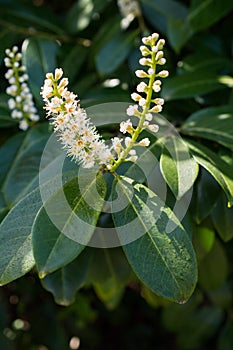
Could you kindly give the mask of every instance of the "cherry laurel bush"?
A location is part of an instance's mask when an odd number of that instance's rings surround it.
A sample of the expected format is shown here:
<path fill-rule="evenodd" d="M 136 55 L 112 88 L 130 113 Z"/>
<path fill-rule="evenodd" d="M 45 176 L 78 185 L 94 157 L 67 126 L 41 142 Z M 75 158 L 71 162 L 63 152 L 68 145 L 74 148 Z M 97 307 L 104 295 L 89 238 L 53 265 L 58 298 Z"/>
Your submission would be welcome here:
<path fill-rule="evenodd" d="M 165 40 L 160 38 L 156 32 L 151 35 L 143 38 L 140 48 L 142 56 L 139 62 L 144 68 L 135 72 L 136 76 L 142 79 L 131 96 L 134 103 L 126 108 L 127 119 L 120 122 L 120 131 L 125 137 L 114 137 L 108 142 L 104 141 L 89 117 L 87 111 L 80 106 L 77 95 L 68 90 L 68 78 L 64 77 L 62 68 L 56 68 L 54 73 L 47 73 L 41 92 L 45 105 L 46 115 L 53 127 L 54 132 L 63 146 L 67 156 L 79 164 L 79 174 L 83 173 L 90 177 L 90 182 L 99 171 L 112 173 L 115 177 L 120 176 L 115 172 L 122 163 L 129 162 L 137 163 L 141 169 L 139 148 L 144 148 L 150 146 L 150 139 L 146 137 L 138 141 L 140 134 L 145 130 L 154 133 L 158 133 L 159 127 L 154 121 L 154 114 L 162 111 L 164 100 L 156 95 L 160 92 L 162 83 L 160 78 L 166 78 L 169 74 L 167 70 L 157 70 L 157 67 L 166 64 L 163 51 Z M 12 97 L 8 100 L 9 107 L 12 111 L 12 118 L 19 120 L 19 128 L 25 130 L 39 120 L 37 112 L 32 99 L 32 95 L 27 84 L 28 78 L 25 67 L 21 62 L 22 56 L 15 45 L 12 50 L 6 49 L 5 65 L 9 68 L 5 76 L 9 81 L 10 85 L 7 89 L 7 93 Z M 85 237 L 77 237 L 63 230 L 61 223 L 53 214 L 55 207 L 50 211 L 48 207 L 46 210 L 52 222 L 68 237 L 82 244 L 97 247 L 103 247 L 97 234 L 96 239 L 89 243 Z M 116 237 L 115 228 L 106 228 L 106 236 L 108 240 L 104 247 L 112 247 L 122 245 Z M 126 244 L 142 236 L 145 232 L 136 233 L 134 229 L 122 243 Z M 64 194 L 62 198 L 67 211 L 72 215 L 72 211 Z M 121 211 L 127 204 L 120 201 L 115 207 L 115 211 Z M 104 205 L 102 211 L 108 213 L 114 211 L 114 205 L 110 210 L 108 205 Z M 43 202 L 46 202 L 47 196 L 41 185 L 41 194 Z M 153 164 L 155 156 L 148 150 L 147 156 L 150 157 Z M 90 207 L 95 208 L 94 201 L 87 203 Z M 104 228 L 96 227 L 96 231 L 100 230 L 103 235 Z M 94 194 L 97 200 L 99 195 L 98 190 Z M 82 194 L 82 182 L 78 183 Z M 64 157 L 59 167 L 62 169 Z M 51 143 L 48 142 L 46 147 L 51 147 Z M 42 156 L 42 164 L 46 157 Z M 55 185 L 54 192 L 58 190 Z M 78 217 L 76 225 L 80 222 Z M 44 176 L 40 174 L 40 180 Z M 131 223 L 136 227 L 137 223 Z M 63 181 L 60 179 L 61 187 Z M 90 171 L 94 168 L 94 173 Z M 131 227 L 127 227 L 128 232 Z M 135 126 L 135 118 L 137 121 Z"/>

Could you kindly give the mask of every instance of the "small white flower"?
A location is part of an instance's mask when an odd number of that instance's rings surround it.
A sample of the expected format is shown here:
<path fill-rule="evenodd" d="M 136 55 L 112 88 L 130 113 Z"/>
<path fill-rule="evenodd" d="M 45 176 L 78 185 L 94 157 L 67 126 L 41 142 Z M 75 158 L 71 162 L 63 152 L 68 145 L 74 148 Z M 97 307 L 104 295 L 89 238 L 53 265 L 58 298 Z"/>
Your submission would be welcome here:
<path fill-rule="evenodd" d="M 151 113 L 147 113 L 145 116 L 145 118 L 147 121 L 151 121 L 153 119 L 153 115 Z"/>
<path fill-rule="evenodd" d="M 140 147 L 141 146 L 142 146 L 146 147 L 150 145 L 150 141 L 149 138 L 145 138 L 143 139 L 139 142 Z"/>
<path fill-rule="evenodd" d="M 134 101 L 138 101 L 142 98 L 139 94 L 135 93 L 133 93 L 132 92 L 131 97 Z"/>
<path fill-rule="evenodd" d="M 136 76 L 140 78 L 144 78 L 148 77 L 148 75 L 145 71 L 141 70 L 136 70 L 135 73 Z"/>
<path fill-rule="evenodd" d="M 157 76 L 158 76 L 162 78 L 164 78 L 168 77 L 169 73 L 167 70 L 163 70 L 159 72 L 158 71 Z"/>
<path fill-rule="evenodd" d="M 143 107 L 144 106 L 146 105 L 146 99 L 142 98 L 140 98 L 139 103 L 139 105 Z"/>
<path fill-rule="evenodd" d="M 146 84 L 147 83 L 142 82 L 138 84 L 137 87 L 137 91 L 140 92 L 146 92 L 148 88 Z"/>
<path fill-rule="evenodd" d="M 132 116 L 136 115 L 138 111 L 138 105 L 130 105 L 127 109 L 126 111 L 127 115 Z"/>
<path fill-rule="evenodd" d="M 22 120 L 21 122 L 20 120 L 19 127 L 20 129 L 24 131 L 28 129 L 29 125 L 27 121 L 26 120 Z"/>
<path fill-rule="evenodd" d="M 126 137 L 124 141 L 125 141 L 125 146 L 128 147 L 132 140 L 132 138 L 130 137 Z"/>
<path fill-rule="evenodd" d="M 124 134 L 128 132 L 128 133 L 131 132 L 132 128 L 132 124 L 129 118 L 127 121 L 122 121 L 120 124 L 120 132 L 122 132 Z"/>
<path fill-rule="evenodd" d="M 154 75 L 155 74 L 155 70 L 151 68 L 148 69 L 148 74 L 150 75 Z"/>
<path fill-rule="evenodd" d="M 151 131 L 155 133 L 157 133 L 159 129 L 159 126 L 156 124 L 150 124 L 152 125 L 148 125 L 148 129 Z"/>

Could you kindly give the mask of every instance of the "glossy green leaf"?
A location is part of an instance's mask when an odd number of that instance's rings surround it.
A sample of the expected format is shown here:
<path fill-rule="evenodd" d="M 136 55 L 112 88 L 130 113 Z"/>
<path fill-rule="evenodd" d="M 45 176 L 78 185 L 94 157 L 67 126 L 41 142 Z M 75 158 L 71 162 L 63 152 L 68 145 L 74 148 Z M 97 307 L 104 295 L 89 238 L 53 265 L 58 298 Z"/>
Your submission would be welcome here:
<path fill-rule="evenodd" d="M 113 199 L 112 206 L 114 223 L 127 258 L 133 270 L 140 280 L 155 293 L 174 301 L 181 303 L 187 301 L 194 289 L 197 278 L 196 261 L 194 251 L 189 237 L 180 223 L 171 210 L 160 200 L 158 196 L 146 187 L 140 184 L 135 183 L 131 180 L 123 177 L 116 180 L 113 188 L 112 199 Z"/>
<path fill-rule="evenodd" d="M 193 33 L 193 29 L 190 25 L 186 18 L 184 20 L 171 17 L 170 16 L 167 20 L 167 32 L 170 44 L 174 49 L 178 53 L 182 47 L 183 47 L 190 37 L 192 37 Z"/>
<path fill-rule="evenodd" d="M 220 83 L 219 78 L 214 72 L 210 72 L 206 71 L 199 70 L 201 71 L 190 72 L 183 74 L 179 76 L 172 77 L 168 79 L 164 82 L 163 88 L 161 93 L 162 97 L 167 100 L 180 99 L 192 97 L 205 94 L 210 92 L 224 88 L 224 85 Z"/>
<path fill-rule="evenodd" d="M 205 69 L 209 71 L 213 71 L 217 73 L 218 72 L 224 69 L 228 68 L 230 69 L 231 62 L 227 59 L 227 57 L 221 55 L 212 50 L 203 48 L 200 52 L 196 52 L 184 57 L 180 63 L 181 67 L 179 67 L 185 71 L 190 72 L 191 72 L 199 70 L 203 70 Z"/>
<path fill-rule="evenodd" d="M 221 287 L 225 282 L 227 278 L 228 272 L 228 264 L 227 257 L 225 253 L 224 249 L 220 242 L 216 239 L 212 249 L 201 261 L 199 268 L 199 278 L 198 283 L 206 290 L 213 290 Z"/>
<path fill-rule="evenodd" d="M 160 167 L 163 177 L 178 200 L 192 187 L 194 183 L 198 173 L 198 164 L 190 157 L 187 145 L 182 140 L 181 138 L 175 137 L 169 137 L 165 142 L 164 148 L 162 154 L 160 158 Z"/>
<path fill-rule="evenodd" d="M 102 74 L 108 74 L 115 71 L 121 63 L 125 60 L 129 53 L 133 44 L 134 39 L 137 34 L 138 33 L 134 31 L 129 33 L 125 35 L 120 34 L 116 36 L 109 41 L 101 48 L 96 57 L 96 66 L 98 71 Z"/>
<path fill-rule="evenodd" d="M 30 130 L 28 133 L 23 133 L 8 141 L 0 150 L 0 156 L 2 152 L 2 155 L 0 163 L 3 168 L 4 176 L 2 179 L 2 192 L 4 192 L 4 197 L 7 205 L 11 206 L 26 194 L 31 185 L 38 176 L 40 161 L 44 148 L 49 136 L 46 124 Z"/>
<path fill-rule="evenodd" d="M 222 239 L 222 240 L 226 242 L 232 239 L 233 237 L 233 208 L 229 208 L 227 205 L 227 201 L 225 196 L 224 193 L 221 193 L 213 210 L 211 214 L 211 215 L 215 228 Z"/>
<path fill-rule="evenodd" d="M 15 279 L 20 277 L 30 270 L 34 265 L 34 260 L 31 245 L 31 227 L 37 212 L 42 204 L 39 190 L 35 190 L 19 202 L 8 214 L 0 225 L 0 284 L 3 285 L 8 283 Z"/>
<path fill-rule="evenodd" d="M 189 208 L 191 212 L 193 219 L 199 224 L 210 214 L 214 207 L 220 194 L 221 188 L 211 174 L 204 168 L 200 166 L 200 172 L 194 187 L 192 196 L 192 200 Z"/>
<path fill-rule="evenodd" d="M 56 271 L 46 276 L 42 281 L 43 286 L 52 293 L 55 299 L 56 303 L 65 306 L 72 304 L 75 300 L 75 295 L 78 290 L 82 287 L 85 282 L 90 262 L 92 256 L 89 251 L 90 250 L 86 249 L 73 261 L 67 265 Z"/>
<path fill-rule="evenodd" d="M 37 216 L 32 229 L 33 235 L 33 248 L 34 256 L 39 273 L 42 278 L 46 275 L 66 265 L 77 257 L 88 243 L 95 229 L 96 224 L 100 214 L 106 192 L 106 185 L 103 176 L 99 174 L 95 179 L 95 173 L 91 172 L 87 172 L 86 174 L 75 178 L 70 181 L 60 190 L 52 196 L 49 199 L 40 210 Z M 96 187 L 99 194 L 99 196 L 96 195 Z M 95 209 L 90 206 L 94 203 Z M 82 184 L 80 189 L 80 180 Z"/>
<path fill-rule="evenodd" d="M 221 144 L 233 150 L 233 105 L 227 105 L 219 107 L 210 107 L 199 111 L 192 114 L 184 123 L 181 128 L 182 133 L 203 138 L 212 140 Z"/>
<path fill-rule="evenodd" d="M 17 120 L 13 119 L 10 114 L 10 111 L 8 105 L 8 101 L 9 97 L 7 94 L 3 93 L 1 93 L 0 96 L 0 127 L 7 127 L 14 126 L 18 125 L 18 124 Z"/>
<path fill-rule="evenodd" d="M 29 76 L 29 84 L 34 96 L 39 104 L 42 104 L 42 100 L 40 94 L 41 87 L 44 81 L 46 73 L 53 72 L 57 65 L 56 62 L 56 56 L 58 48 L 58 44 L 51 40 L 39 38 L 31 38 L 25 40 L 22 47 L 23 58 L 23 62 L 26 67 L 27 72 Z"/>
<path fill-rule="evenodd" d="M 216 180 L 222 188 L 226 194 L 229 202 L 229 206 L 233 204 L 233 187 L 232 170 L 232 166 L 227 163 L 223 160 L 215 153 L 205 146 L 190 140 L 188 140 L 187 143 L 191 153 L 196 161 L 208 171 Z"/>
<path fill-rule="evenodd" d="M 197 31 L 202 30 L 208 28 L 212 25 L 219 20 L 233 9 L 233 4 L 231 0 L 192 0 L 191 6 L 189 14 L 188 19 L 190 23 L 196 32 Z"/>
<path fill-rule="evenodd" d="M 44 197 L 44 201 L 52 195 L 59 184 L 58 178 L 61 176 L 59 174 L 49 179 L 27 195 L 14 206 L 2 222 L 0 226 L 0 284 L 6 284 L 17 278 L 21 277 L 33 267 L 34 263 L 34 256 L 33 258 L 31 239 L 32 225 L 39 210 L 43 204 L 41 197 L 41 191 L 43 191 Z M 63 179 L 64 183 L 70 180 L 70 177 L 73 177 L 73 172 L 70 173 L 65 171 Z"/>

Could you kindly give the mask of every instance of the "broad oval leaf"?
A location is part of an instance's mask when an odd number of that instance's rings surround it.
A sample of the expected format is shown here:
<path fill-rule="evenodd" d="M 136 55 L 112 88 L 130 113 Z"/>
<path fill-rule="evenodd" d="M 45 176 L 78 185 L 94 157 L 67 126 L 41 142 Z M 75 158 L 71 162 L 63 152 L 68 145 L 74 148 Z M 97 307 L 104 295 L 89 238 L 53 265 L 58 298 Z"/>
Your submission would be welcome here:
<path fill-rule="evenodd" d="M 188 147 L 181 138 L 175 137 L 169 137 L 165 142 L 162 154 L 160 158 L 160 168 L 163 176 L 176 198 L 179 199 L 192 187 L 196 179 L 198 172 L 198 164 L 194 160 L 189 154 Z"/>
<path fill-rule="evenodd" d="M 75 295 L 78 290 L 82 287 L 86 280 L 88 270 L 92 257 L 91 250 L 85 249 L 76 259 L 67 265 L 56 271 L 46 276 L 42 281 L 44 288 L 51 292 L 53 295 L 56 303 L 65 306 L 72 304 L 75 300 Z"/>
<path fill-rule="evenodd" d="M 160 200 L 158 196 L 142 184 L 138 184 L 129 179 L 123 177 L 116 179 L 112 192 L 113 206 L 113 220 L 125 253 L 131 267 L 140 280 L 155 293 L 176 302 L 183 303 L 190 297 L 195 287 L 197 279 L 197 268 L 195 255 L 190 238 L 180 223 L 171 210 Z M 127 204 L 124 209 L 120 210 L 114 203 L 117 195 Z"/>
<path fill-rule="evenodd" d="M 56 193 L 48 199 L 40 210 L 37 216 L 32 229 L 33 236 L 32 239 L 34 256 L 39 273 L 42 278 L 46 275 L 66 265 L 77 257 L 88 243 L 93 233 L 103 205 L 106 192 L 106 183 L 101 173 L 95 178 L 91 172 L 87 172 L 82 178 L 77 177 L 68 182 Z M 96 188 L 99 194 L 98 199 L 95 195 Z M 94 202 L 95 210 L 89 205 Z M 82 188 L 79 187 L 80 179 L 82 182 Z"/>
<path fill-rule="evenodd" d="M 15 279 L 20 277 L 30 270 L 34 265 L 34 259 L 32 251 L 31 234 L 33 222 L 39 210 L 43 204 L 41 198 L 41 190 L 49 198 L 54 192 L 56 186 L 57 180 L 55 176 L 42 184 L 41 186 L 32 191 L 15 205 L 2 222 L 0 226 L 0 285 L 6 284 Z M 63 181 L 65 182 L 75 175 L 71 172 L 64 172 Z M 60 173 L 56 176 L 60 177 Z"/>
<path fill-rule="evenodd" d="M 8 208 L 11 207 L 26 194 L 31 185 L 38 176 L 40 161 L 44 148 L 49 136 L 47 125 L 41 125 L 25 133 L 21 133 L 9 140 L 0 149 L 0 163 L 2 172 L 0 177 L 2 181 L 1 190 L 4 194 L 5 201 Z M 35 184 L 34 189 L 39 185 Z"/>
<path fill-rule="evenodd" d="M 233 166 L 227 163 L 207 147 L 192 140 L 186 140 L 191 153 L 196 161 L 208 171 L 212 175 L 222 188 L 226 194 L 228 199 L 228 205 L 232 206 L 233 202 L 233 181 L 232 176 L 233 170 Z"/>
<path fill-rule="evenodd" d="M 233 105 L 226 105 L 219 107 L 212 107 L 201 110 L 192 114 L 185 122 L 182 126 L 180 130 L 182 133 L 203 138 L 212 140 L 221 144 L 233 150 Z"/>
<path fill-rule="evenodd" d="M 213 209 L 220 194 L 221 188 L 212 175 L 204 168 L 200 166 L 200 169 L 198 177 L 193 190 L 192 199 L 190 206 L 190 211 L 194 220 L 199 224 L 210 214 Z"/>
<path fill-rule="evenodd" d="M 215 228 L 220 236 L 224 242 L 226 242 L 230 241 L 233 237 L 233 208 L 228 208 L 226 198 L 224 194 L 225 193 L 221 193 L 213 210 L 211 214 L 211 215 Z"/>

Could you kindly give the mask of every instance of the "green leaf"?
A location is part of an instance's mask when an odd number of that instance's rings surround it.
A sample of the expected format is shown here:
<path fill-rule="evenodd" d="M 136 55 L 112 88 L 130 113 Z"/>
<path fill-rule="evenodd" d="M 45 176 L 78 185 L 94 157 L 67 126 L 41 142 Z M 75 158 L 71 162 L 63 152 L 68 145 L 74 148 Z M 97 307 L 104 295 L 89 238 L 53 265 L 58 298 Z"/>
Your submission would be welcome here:
<path fill-rule="evenodd" d="M 233 105 L 226 105 L 219 107 L 212 107 L 201 110 L 192 114 L 185 122 L 182 126 L 180 130 L 182 133 L 203 138 L 212 140 L 221 144 L 233 150 Z"/>
<path fill-rule="evenodd" d="M 193 30 L 189 23 L 185 18 L 185 20 L 174 18 L 168 18 L 167 23 L 167 33 L 169 41 L 171 45 L 177 53 L 178 53 L 188 40 L 193 34 Z"/>
<path fill-rule="evenodd" d="M 150 0 L 141 0 L 142 5 L 142 9 L 146 17 L 156 29 L 159 28 L 159 31 L 167 34 L 170 45 L 178 52 L 191 36 L 192 36 L 193 32 L 192 28 L 187 20 L 188 10 L 186 6 L 176 1 L 170 0 L 160 0 L 156 1 Z"/>
<path fill-rule="evenodd" d="M 124 60 L 125 60 L 129 53 L 133 44 L 134 39 L 138 33 L 134 31 L 124 35 L 122 34 L 118 34 L 104 45 L 97 54 L 96 59 L 96 67 L 100 74 L 108 74 L 114 72 Z"/>
<path fill-rule="evenodd" d="M 82 287 L 86 279 L 87 273 L 92 255 L 90 254 L 90 250 L 85 249 L 76 259 L 69 264 L 65 266 L 53 273 L 46 276 L 42 281 L 44 288 L 51 292 L 55 298 L 55 302 L 61 305 L 66 306 L 72 304 L 75 300 L 75 295 L 78 290 Z"/>
<path fill-rule="evenodd" d="M 91 267 L 89 277 L 90 281 L 93 285 L 96 293 L 99 298 L 105 305 L 108 309 L 112 310 L 118 305 L 121 300 L 126 284 L 128 283 L 131 276 L 131 269 L 123 253 L 121 248 L 112 248 L 110 249 L 96 249 L 94 254 L 94 258 Z"/>
<path fill-rule="evenodd" d="M 2 153 L 0 164 L 3 170 L 2 175 L 2 187 L 1 189 L 4 194 L 5 201 L 8 207 L 10 207 L 26 194 L 31 185 L 38 176 L 40 161 L 44 148 L 49 136 L 46 125 L 41 125 L 25 133 L 19 134 L 21 136 L 15 136 L 4 145 L 0 150 L 0 156 Z"/>
<path fill-rule="evenodd" d="M 227 14 L 233 9 L 233 4 L 231 0 L 192 0 L 191 6 L 189 14 L 188 19 L 191 25 L 194 29 L 196 31 L 202 30 L 208 28 L 212 25 L 218 21 Z"/>
<path fill-rule="evenodd" d="M 34 265 L 34 260 L 31 245 L 31 227 L 37 212 L 41 205 L 40 190 L 35 190 L 19 202 L 8 214 L 0 225 L 0 284 L 3 285 L 8 283 L 15 279 L 20 277 L 29 271 Z"/>
<path fill-rule="evenodd" d="M 220 242 L 216 239 L 214 243 L 213 247 L 209 253 L 202 259 L 199 268 L 199 279 L 198 281 L 202 288 L 206 290 L 212 290 L 222 287 L 225 282 L 227 278 L 228 272 L 228 263 L 226 255 L 223 247 Z"/>
<path fill-rule="evenodd" d="M 0 226 L 0 285 L 6 284 L 15 279 L 20 277 L 30 270 L 34 265 L 34 260 L 32 251 L 31 236 L 31 232 L 33 223 L 38 211 L 42 205 L 41 194 L 42 190 L 44 194 L 44 201 L 52 195 L 55 189 L 60 183 L 56 180 L 61 176 L 59 174 L 51 178 L 26 196 L 21 200 L 11 210 L 2 222 Z M 70 179 L 69 174 L 64 173 L 64 182 Z M 73 177 L 73 172 L 71 172 L 71 176 Z"/>
<path fill-rule="evenodd" d="M 40 210 L 37 216 L 32 229 L 33 235 L 32 239 L 34 256 L 41 279 L 46 275 L 64 266 L 77 257 L 88 243 L 95 229 L 96 224 L 100 214 L 106 192 L 106 184 L 104 178 L 99 174 L 95 179 L 95 173 L 90 171 L 73 179 L 64 185 L 64 187 L 48 199 Z M 94 210 L 90 205 L 90 203 L 96 205 Z M 96 195 L 96 188 L 100 196 Z"/>
<path fill-rule="evenodd" d="M 160 158 L 160 168 L 163 176 L 176 198 L 179 199 L 192 187 L 194 183 L 198 173 L 198 164 L 190 157 L 188 147 L 181 138 L 175 137 L 170 137 L 166 139 L 162 154 Z"/>
<path fill-rule="evenodd" d="M 197 272 L 195 254 L 189 237 L 180 223 L 173 213 L 170 208 L 166 207 L 156 194 L 143 185 L 135 183 L 131 180 L 123 177 L 116 179 L 113 187 L 112 200 L 113 220 L 125 253 L 128 260 L 133 270 L 140 280 L 150 289 L 157 294 L 176 302 L 182 303 L 188 300 L 194 289 L 197 279 Z"/>
<path fill-rule="evenodd" d="M 34 96 L 39 104 L 42 104 L 42 100 L 40 96 L 40 90 L 42 85 L 45 78 L 46 73 L 53 72 L 57 65 L 56 62 L 56 56 L 58 48 L 58 44 L 51 40 L 39 38 L 30 38 L 25 40 L 22 47 L 23 62 L 26 67 L 27 72 L 29 76 L 29 84 Z"/>
<path fill-rule="evenodd" d="M 230 207 L 233 203 L 233 187 L 232 170 L 232 166 L 227 163 L 223 160 L 215 153 L 208 148 L 200 144 L 190 140 L 188 140 L 187 143 L 191 153 L 196 161 L 208 171 L 216 180 L 222 188 L 226 194 L 229 202 Z"/>
<path fill-rule="evenodd" d="M 228 208 L 226 198 L 224 194 L 225 193 L 221 193 L 215 206 L 211 214 L 211 215 L 215 228 L 223 241 L 226 242 L 232 239 L 233 237 L 233 208 Z"/>
<path fill-rule="evenodd" d="M 5 127 L 16 126 L 18 123 L 18 121 L 12 118 L 10 114 L 10 111 L 8 105 L 8 101 L 9 97 L 7 94 L 3 93 L 1 93 L 0 96 L 0 127 Z"/>
<path fill-rule="evenodd" d="M 194 246 L 197 256 L 198 261 L 200 261 L 209 253 L 212 248 L 215 241 L 215 235 L 214 231 L 208 228 L 200 226 L 196 226 L 198 227 L 195 227 L 195 233 L 193 236 L 193 242 Z"/>
<path fill-rule="evenodd" d="M 187 98 L 205 94 L 210 92 L 224 88 L 224 85 L 219 81 L 219 77 L 213 72 L 209 72 L 205 70 L 199 70 L 201 71 L 190 72 L 183 74 L 179 76 L 172 77 L 165 81 L 163 87 L 161 95 L 167 100 L 179 99 L 183 98 Z"/>
<path fill-rule="evenodd" d="M 214 207 L 218 198 L 221 188 L 210 173 L 202 167 L 200 169 L 199 175 L 195 184 L 193 191 L 192 199 L 191 204 L 189 209 L 190 209 L 193 219 L 199 224 L 210 214 Z"/>

